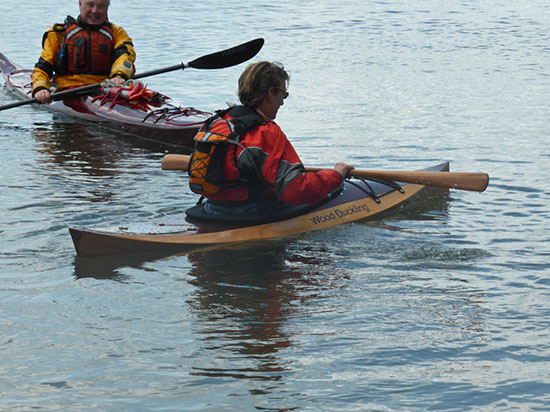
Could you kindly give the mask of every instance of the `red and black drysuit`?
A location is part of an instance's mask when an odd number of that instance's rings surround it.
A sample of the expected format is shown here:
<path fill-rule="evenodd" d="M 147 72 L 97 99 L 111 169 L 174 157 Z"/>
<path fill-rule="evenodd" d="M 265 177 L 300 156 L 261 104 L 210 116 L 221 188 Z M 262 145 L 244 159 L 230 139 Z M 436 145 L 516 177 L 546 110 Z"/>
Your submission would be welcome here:
<path fill-rule="evenodd" d="M 206 210 L 215 214 L 217 209 L 224 213 L 242 210 L 239 206 L 256 203 L 260 211 L 275 207 L 313 205 L 318 203 L 341 186 L 343 178 L 335 169 L 327 169 L 317 172 L 305 172 L 304 166 L 294 148 L 280 128 L 274 121 L 264 118 L 265 122 L 242 136 L 239 146 L 231 144 L 224 157 L 224 177 L 227 182 L 234 182 L 245 179 L 245 184 L 227 185 L 219 194 L 208 197 Z M 226 114 L 224 118 L 237 118 L 255 112 L 254 108 L 243 106 L 236 106 Z M 261 180 L 254 177 L 261 173 Z M 221 204 L 222 208 L 216 208 Z"/>

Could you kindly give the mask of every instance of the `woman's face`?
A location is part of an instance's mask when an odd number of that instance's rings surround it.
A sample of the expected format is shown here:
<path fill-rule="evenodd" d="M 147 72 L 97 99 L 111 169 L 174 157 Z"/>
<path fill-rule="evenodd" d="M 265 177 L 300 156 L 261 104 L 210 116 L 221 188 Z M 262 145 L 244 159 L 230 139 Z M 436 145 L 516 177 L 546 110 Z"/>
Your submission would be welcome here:
<path fill-rule="evenodd" d="M 272 120 L 276 118 L 277 113 L 280 107 L 284 104 L 284 100 L 288 95 L 286 85 L 282 85 L 281 87 L 273 87 L 267 92 L 265 97 L 263 106 L 262 111 L 268 118 Z"/>

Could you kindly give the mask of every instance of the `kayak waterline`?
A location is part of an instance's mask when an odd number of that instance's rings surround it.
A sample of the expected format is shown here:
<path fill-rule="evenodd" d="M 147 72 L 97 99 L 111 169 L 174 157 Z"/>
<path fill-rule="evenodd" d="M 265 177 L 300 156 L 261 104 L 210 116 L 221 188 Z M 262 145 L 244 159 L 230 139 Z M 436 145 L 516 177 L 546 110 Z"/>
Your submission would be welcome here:
<path fill-rule="evenodd" d="M 243 223 L 225 224 L 197 220 L 183 213 L 176 214 L 159 220 L 105 228 L 69 228 L 77 255 L 81 257 L 87 257 L 138 252 L 164 251 L 167 255 L 215 245 L 221 246 L 238 243 L 261 241 L 297 235 L 304 232 L 322 230 L 338 225 L 367 219 L 401 206 L 406 202 L 420 202 L 423 194 L 434 191 L 430 186 L 378 180 L 354 179 L 345 181 L 340 191 L 318 205 L 310 207 L 302 214 L 284 220 L 248 225 Z M 450 164 L 446 162 L 424 170 L 432 172 L 447 172 Z"/>

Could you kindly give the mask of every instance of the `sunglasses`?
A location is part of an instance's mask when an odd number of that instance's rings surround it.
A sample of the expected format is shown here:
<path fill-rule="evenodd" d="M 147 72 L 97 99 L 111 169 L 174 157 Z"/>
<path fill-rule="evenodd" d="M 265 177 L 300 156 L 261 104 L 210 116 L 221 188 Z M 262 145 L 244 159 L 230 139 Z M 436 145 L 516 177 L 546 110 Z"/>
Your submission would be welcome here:
<path fill-rule="evenodd" d="M 289 92 L 282 89 L 278 87 L 273 87 L 282 93 L 283 95 L 283 99 L 285 99 L 289 96 Z"/>

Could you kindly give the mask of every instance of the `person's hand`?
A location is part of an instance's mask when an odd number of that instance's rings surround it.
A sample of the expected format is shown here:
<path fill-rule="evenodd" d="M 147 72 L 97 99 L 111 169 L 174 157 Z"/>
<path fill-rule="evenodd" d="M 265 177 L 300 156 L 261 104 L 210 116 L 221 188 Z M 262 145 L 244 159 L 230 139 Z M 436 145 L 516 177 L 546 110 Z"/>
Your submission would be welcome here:
<path fill-rule="evenodd" d="M 37 91 L 34 97 L 38 103 L 43 104 L 48 104 L 52 102 L 50 91 L 45 89 L 44 89 Z"/>
<path fill-rule="evenodd" d="M 349 172 L 354 169 L 354 167 L 342 162 L 338 162 L 334 167 L 334 171 L 335 170 L 343 177 L 341 178 L 346 178 Z"/>
<path fill-rule="evenodd" d="M 110 80 L 116 84 L 123 85 L 126 81 L 125 79 L 119 76 L 116 76 L 110 79 Z"/>

